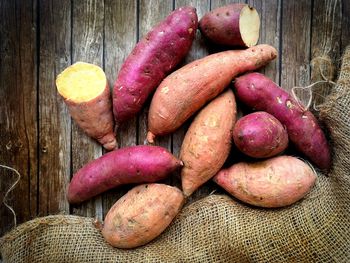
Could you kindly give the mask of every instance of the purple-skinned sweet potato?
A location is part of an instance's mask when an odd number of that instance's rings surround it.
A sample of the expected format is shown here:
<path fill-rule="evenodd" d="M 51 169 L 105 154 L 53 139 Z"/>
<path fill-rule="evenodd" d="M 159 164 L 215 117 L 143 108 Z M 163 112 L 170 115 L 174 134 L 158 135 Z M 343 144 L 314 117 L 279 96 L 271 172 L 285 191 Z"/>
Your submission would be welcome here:
<path fill-rule="evenodd" d="M 179 212 L 185 201 L 184 195 L 178 188 L 163 184 L 154 184 L 139 185 L 135 187 L 117 201 L 108 212 L 105 219 L 103 227 L 101 231 L 104 238 L 108 243 L 114 247 L 121 248 L 134 248 L 146 244 L 161 234 L 169 225 Z"/>
<path fill-rule="evenodd" d="M 202 34 L 213 43 L 230 46 L 250 47 L 256 45 L 259 39 L 260 19 L 256 9 L 246 4 L 234 3 L 214 9 L 203 16 L 199 22 L 199 28 Z"/>
<path fill-rule="evenodd" d="M 322 169 L 328 170 L 331 165 L 331 156 L 330 147 L 324 133 L 320 127 L 315 116 L 296 101 L 290 94 L 264 75 L 259 73 L 249 73 L 236 78 L 234 85 L 235 89 L 235 93 L 240 101 L 250 107 L 256 110 L 268 112 L 278 119 L 286 128 L 288 133 L 289 139 L 301 153 L 302 153 L 317 166 Z"/>
<path fill-rule="evenodd" d="M 244 202 L 255 206 L 273 208 L 287 206 L 292 204 L 303 198 L 312 188 L 316 181 L 317 177 L 313 169 L 307 164 L 296 157 L 288 156 L 280 156 L 254 163 L 247 163 L 245 162 L 237 163 L 226 169 L 221 170 L 213 179 L 218 185 L 222 187 L 233 196 Z"/>
<path fill-rule="evenodd" d="M 240 151 L 249 156 L 256 158 L 264 158 L 271 157 L 280 153 L 286 149 L 288 145 L 288 135 L 284 126 L 272 115 L 266 112 L 261 111 L 246 115 L 237 121 L 233 130 L 233 138 L 235 144 Z"/>
<path fill-rule="evenodd" d="M 174 171 L 184 164 L 164 148 L 157 146 L 151 146 L 141 145 L 127 147 L 110 152 L 88 163 L 75 173 L 69 185 L 67 196 L 69 203 L 80 203 L 108 190 L 124 184 L 141 183 L 155 182 L 164 179 Z"/>
<path fill-rule="evenodd" d="M 198 25 L 198 20 L 195 8 L 187 6 L 178 8 L 151 30 L 147 34 L 143 39 L 139 41 L 131 53 L 126 59 L 121 68 L 114 86 L 113 97 L 113 111 L 115 120 L 117 125 L 130 118 L 134 117 L 141 109 L 147 99 L 153 92 L 159 84 L 175 67 L 187 54 L 192 44 Z"/>

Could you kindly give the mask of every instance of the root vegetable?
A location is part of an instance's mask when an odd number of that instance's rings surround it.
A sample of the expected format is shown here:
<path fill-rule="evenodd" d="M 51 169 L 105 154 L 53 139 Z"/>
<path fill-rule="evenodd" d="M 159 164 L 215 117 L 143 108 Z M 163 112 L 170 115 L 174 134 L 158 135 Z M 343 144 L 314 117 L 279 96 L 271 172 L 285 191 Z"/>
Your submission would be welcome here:
<path fill-rule="evenodd" d="M 279 156 L 264 161 L 253 163 L 237 163 L 227 169 L 221 170 L 213 179 L 218 185 L 222 187 L 233 196 L 244 202 L 255 206 L 273 208 L 287 206 L 293 204 L 301 199 L 311 190 L 315 183 L 317 177 L 315 173 L 308 164 L 294 157 L 288 156 Z"/>
<path fill-rule="evenodd" d="M 121 185 L 135 183 L 155 182 L 164 179 L 174 171 L 184 164 L 164 148 L 157 146 L 149 146 L 141 145 L 135 146 L 127 147 L 107 153 L 99 158 L 94 160 L 87 164 L 75 173 L 69 185 L 67 197 L 70 203 L 79 203 L 89 199 L 103 192 Z"/>
<path fill-rule="evenodd" d="M 271 157 L 280 153 L 286 149 L 288 145 L 288 135 L 285 128 L 275 117 L 268 113 L 264 112 L 256 112 L 247 115 L 238 120 L 233 131 L 233 136 L 234 142 L 238 149 L 247 155 L 256 158 L 264 158 Z"/>
<path fill-rule="evenodd" d="M 259 15 L 256 10 L 256 9 L 246 4 L 241 4 L 235 3 L 229 5 L 217 8 L 205 14 L 199 23 L 199 27 L 203 35 L 214 43 L 223 45 L 249 47 L 256 45 L 259 39 L 260 21 Z"/>
<path fill-rule="evenodd" d="M 56 83 L 57 89 L 59 93 L 63 98 L 73 119 L 84 132 L 89 136 L 97 140 L 102 144 L 105 149 L 112 150 L 117 147 L 117 144 L 113 130 L 114 122 L 113 124 L 112 104 L 110 96 L 110 91 L 105 74 L 101 68 L 92 64 L 82 62 L 78 62 L 66 68 L 57 78 Z"/>
<path fill-rule="evenodd" d="M 238 99 L 248 106 L 256 110 L 265 111 L 271 114 L 279 120 L 286 127 L 290 141 L 295 145 L 297 149 L 309 159 L 317 166 L 322 169 L 328 170 L 331 165 L 331 157 L 330 148 L 325 135 L 319 125 L 315 116 L 296 101 L 288 92 L 284 90 L 271 80 L 262 74 L 258 73 L 250 73 L 239 77 L 235 81 L 235 93 Z"/>
<path fill-rule="evenodd" d="M 203 108 L 195 118 L 188 130 L 186 134 L 181 148 L 180 159 L 184 162 L 184 166 L 181 172 L 182 188 L 185 196 L 189 196 L 197 189 L 216 174 L 222 166 L 227 158 L 231 148 L 232 134 L 232 129 L 236 119 L 236 103 L 232 90 L 228 90 L 220 95 Z"/>
<path fill-rule="evenodd" d="M 162 81 L 153 96 L 148 116 L 148 130 L 147 138 L 148 142 L 153 143 L 156 136 L 168 134 L 173 132 L 182 125 L 185 121 L 202 107 L 209 101 L 214 98 L 225 89 L 236 75 L 259 68 L 266 64 L 277 56 L 276 49 L 268 45 L 260 45 L 244 50 L 233 50 L 216 53 L 194 61 L 188 64 L 174 72 Z"/>
<path fill-rule="evenodd" d="M 134 188 L 116 202 L 109 211 L 106 216 L 102 230 L 102 234 L 106 241 L 111 245 L 118 248 L 134 248 L 146 244 L 161 234 L 168 226 L 179 212 L 184 203 L 184 197 L 181 191 L 175 187 L 161 184 L 147 184 L 141 185 Z"/>

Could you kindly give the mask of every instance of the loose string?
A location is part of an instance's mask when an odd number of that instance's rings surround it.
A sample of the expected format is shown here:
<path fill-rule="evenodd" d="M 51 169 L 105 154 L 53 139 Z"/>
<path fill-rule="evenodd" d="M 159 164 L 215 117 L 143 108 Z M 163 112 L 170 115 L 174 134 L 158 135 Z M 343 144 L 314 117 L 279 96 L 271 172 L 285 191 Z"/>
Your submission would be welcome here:
<path fill-rule="evenodd" d="M 10 170 L 15 173 L 16 173 L 17 177 L 17 179 L 16 180 L 6 192 L 3 199 L 3 204 L 10 210 L 13 215 L 14 226 L 17 227 L 16 214 L 14 210 L 7 202 L 7 197 L 10 192 L 14 189 L 20 180 L 21 176 L 19 172 L 15 169 L 14 168 L 3 165 L 0 164 L 0 167 Z"/>
<path fill-rule="evenodd" d="M 309 110 L 313 100 L 313 95 L 312 88 L 317 85 L 322 83 L 324 84 L 326 83 L 332 85 L 336 85 L 336 83 L 332 81 L 328 80 L 321 80 L 323 81 L 318 81 L 307 86 L 303 87 L 293 87 L 291 90 L 292 95 L 295 100 L 296 100 L 298 104 L 302 109 Z M 298 89 L 303 90 L 307 90 L 309 93 L 309 100 L 306 106 L 303 106 L 303 105 L 301 101 L 296 94 L 296 90 Z M 317 111 L 317 107 L 314 102 L 313 108 Z"/>
<path fill-rule="evenodd" d="M 312 88 L 317 85 L 320 84 L 328 84 L 334 86 L 336 85 L 336 83 L 330 80 L 325 76 L 321 67 L 319 67 L 319 71 L 323 80 L 317 81 L 305 87 L 294 87 L 291 89 L 292 95 L 297 102 L 298 104 L 302 109 L 309 110 L 313 100 L 313 95 Z M 296 94 L 296 92 L 294 92 L 298 89 L 304 90 L 308 90 L 309 94 L 309 100 L 305 108 L 304 106 L 303 106 L 301 101 Z M 329 60 L 323 57 L 318 57 L 314 59 L 321 59 L 326 61 L 329 62 Z M 317 111 L 318 111 L 316 104 L 314 102 L 313 107 L 313 109 Z"/>

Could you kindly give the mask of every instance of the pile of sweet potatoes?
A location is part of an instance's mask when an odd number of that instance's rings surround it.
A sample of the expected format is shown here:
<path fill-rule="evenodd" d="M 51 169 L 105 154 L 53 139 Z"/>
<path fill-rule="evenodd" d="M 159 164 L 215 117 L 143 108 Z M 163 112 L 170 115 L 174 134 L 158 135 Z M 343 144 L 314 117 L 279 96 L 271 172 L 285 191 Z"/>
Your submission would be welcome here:
<path fill-rule="evenodd" d="M 112 100 L 105 75 L 99 67 L 83 62 L 72 65 L 59 75 L 56 83 L 59 94 L 63 97 L 73 118 L 88 135 L 98 140 L 109 152 L 85 165 L 75 173 L 68 188 L 67 197 L 69 202 L 74 204 L 83 202 L 110 189 L 126 184 L 141 184 L 133 188 L 113 205 L 100 228 L 105 240 L 115 248 L 132 248 L 146 244 L 158 236 L 168 227 L 184 205 L 187 197 L 211 179 L 238 200 L 253 206 L 272 208 L 290 205 L 302 199 L 312 188 L 317 178 L 313 165 L 327 171 L 331 165 L 331 155 L 328 142 L 314 115 L 306 109 L 287 92 L 262 74 L 250 72 L 258 69 L 277 57 L 277 49 L 265 44 L 257 45 L 260 25 L 259 16 L 254 8 L 245 4 L 231 4 L 208 12 L 199 22 L 194 7 L 182 7 L 172 12 L 141 39 L 122 65 L 114 85 Z M 192 119 L 182 144 L 179 156 L 175 156 L 161 146 L 141 145 L 117 149 L 113 127 L 134 116 L 141 110 L 148 97 L 152 97 L 148 114 L 148 143 L 153 144 L 157 136 L 173 133 L 185 123 Z M 211 44 L 224 45 L 227 50 L 203 57 L 175 70 L 176 66 L 182 61 L 191 48 L 197 28 Z M 182 189 L 157 182 L 176 172 L 181 172 Z M 311 164 L 301 159 L 283 154 L 290 142 Z M 250 108 L 251 112 L 238 120 L 236 100 Z M 246 162 L 230 163 L 227 156 L 239 153 L 246 156 Z M 237 46 L 245 48 L 233 50 Z"/>

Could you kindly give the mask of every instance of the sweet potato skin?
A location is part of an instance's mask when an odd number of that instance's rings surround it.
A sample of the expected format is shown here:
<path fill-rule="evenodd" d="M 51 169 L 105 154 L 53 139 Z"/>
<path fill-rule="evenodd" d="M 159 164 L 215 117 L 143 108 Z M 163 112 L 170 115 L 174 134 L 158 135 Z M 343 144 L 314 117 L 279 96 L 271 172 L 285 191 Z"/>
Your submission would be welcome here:
<path fill-rule="evenodd" d="M 316 181 L 317 177 L 313 170 L 305 163 L 297 158 L 289 156 L 280 156 L 255 163 L 237 163 L 227 169 L 221 170 L 213 179 L 218 185 L 222 187 L 233 196 L 244 202 L 255 206 L 271 208 L 284 207 L 292 204 L 303 198 L 312 188 Z"/>
<path fill-rule="evenodd" d="M 192 44 L 198 25 L 198 20 L 195 8 L 188 6 L 174 10 L 170 15 L 151 30 L 135 47 L 131 53 L 126 59 L 121 68 L 114 86 L 113 97 L 113 110 L 116 122 L 118 124 L 136 115 L 141 109 L 149 95 L 153 92 L 165 76 L 174 69 L 174 68 L 185 56 L 188 52 Z"/>
<path fill-rule="evenodd" d="M 241 73 L 259 68 L 266 64 L 277 56 L 276 49 L 268 45 L 260 45 L 244 50 L 233 50 L 216 53 L 194 61 L 177 70 L 164 79 L 157 89 L 152 99 L 148 116 L 148 133 L 147 138 L 148 142 L 153 143 L 154 139 L 157 135 L 164 135 L 173 132 L 178 128 L 191 116 L 209 101 L 215 97 L 224 90 L 235 76 Z"/>
<path fill-rule="evenodd" d="M 247 155 L 256 158 L 264 158 L 271 157 L 280 153 L 286 149 L 288 145 L 288 135 L 285 128 L 275 117 L 268 113 L 264 112 L 256 112 L 247 115 L 238 120 L 233 131 L 233 136 L 234 142 L 238 149 Z"/>
<path fill-rule="evenodd" d="M 95 139 L 100 143 L 101 143 L 106 150 L 112 150 L 117 147 L 117 143 L 114 132 L 114 124 L 112 110 L 112 105 L 110 95 L 110 89 L 107 83 L 104 91 L 99 95 L 93 99 L 89 101 L 80 103 L 75 102 L 66 98 L 63 98 L 68 108 L 70 114 L 79 127 L 89 136 Z"/>
<path fill-rule="evenodd" d="M 237 78 L 234 85 L 237 98 L 245 104 L 257 110 L 265 111 L 271 114 L 279 120 L 287 129 L 289 139 L 296 147 L 303 154 L 317 166 L 322 169 L 328 170 L 331 165 L 331 154 L 329 144 L 314 115 L 309 111 L 300 106 L 292 96 L 286 91 L 281 88 L 270 79 L 259 73 L 249 73 Z"/>
<path fill-rule="evenodd" d="M 247 4 L 236 3 L 224 6 L 215 9 L 207 13 L 203 17 L 199 22 L 199 28 L 202 34 L 207 38 L 213 42 L 221 45 L 246 47 L 246 45 L 242 39 L 239 26 L 240 13 L 242 9 Z"/>
<path fill-rule="evenodd" d="M 171 173 L 183 165 L 181 161 L 174 156 L 163 147 L 141 145 L 127 147 L 110 152 L 88 163 L 75 173 L 69 185 L 68 189 L 67 198 L 70 203 L 80 203 L 108 190 L 124 184 L 138 183 L 155 182 L 164 179 Z"/>
<path fill-rule="evenodd" d="M 114 247 L 121 248 L 134 248 L 146 244 L 161 234 L 178 214 L 184 203 L 184 197 L 182 193 L 178 188 L 162 184 L 146 184 L 135 187 L 117 201 L 107 213 L 102 231 L 102 235 L 108 243 Z"/>
<path fill-rule="evenodd" d="M 236 103 L 232 90 L 228 90 L 212 101 L 200 111 L 191 124 L 184 138 L 179 157 L 184 163 L 184 167 L 181 171 L 182 189 L 185 196 L 189 196 L 197 189 L 216 174 L 222 166 L 227 158 L 231 148 L 232 134 L 232 129 L 236 119 Z"/>

